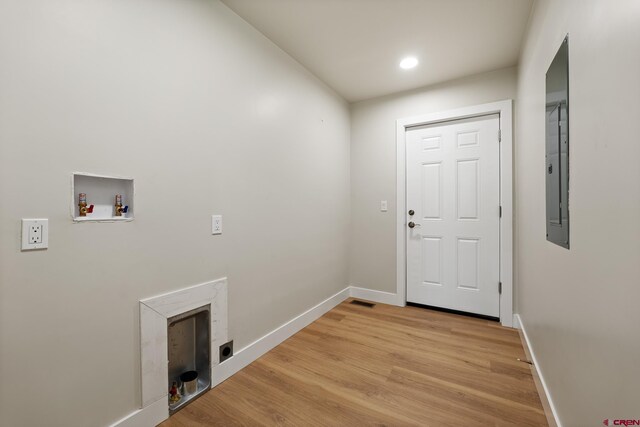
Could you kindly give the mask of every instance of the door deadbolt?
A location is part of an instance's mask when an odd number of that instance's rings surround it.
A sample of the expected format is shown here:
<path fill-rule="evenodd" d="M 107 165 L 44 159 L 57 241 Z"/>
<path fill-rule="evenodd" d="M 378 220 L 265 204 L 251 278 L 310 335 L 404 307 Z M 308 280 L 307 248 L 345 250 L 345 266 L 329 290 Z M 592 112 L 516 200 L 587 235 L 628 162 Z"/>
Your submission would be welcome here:
<path fill-rule="evenodd" d="M 413 210 L 409 210 L 408 213 L 411 217 L 412 216 L 415 214 L 415 211 Z"/>

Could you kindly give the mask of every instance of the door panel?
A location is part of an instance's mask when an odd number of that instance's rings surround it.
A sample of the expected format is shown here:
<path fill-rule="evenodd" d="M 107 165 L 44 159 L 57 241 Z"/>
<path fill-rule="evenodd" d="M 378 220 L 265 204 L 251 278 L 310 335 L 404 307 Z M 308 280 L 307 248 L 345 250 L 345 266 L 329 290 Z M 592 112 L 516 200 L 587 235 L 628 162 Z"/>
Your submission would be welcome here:
<path fill-rule="evenodd" d="M 472 159 L 468 160 L 457 160 L 457 189 L 456 187 L 458 220 L 477 220 L 479 211 L 479 170 L 479 159 Z"/>
<path fill-rule="evenodd" d="M 441 285 L 441 272 L 442 250 L 442 239 L 438 237 L 424 237 L 422 243 L 422 278 L 423 282 L 433 285 Z"/>
<path fill-rule="evenodd" d="M 407 222 L 412 221 L 417 225 L 407 229 L 407 301 L 457 310 L 499 317 L 499 160 L 499 116 L 493 115 L 408 129 L 406 133 L 407 153 L 407 211 L 414 210 L 414 216 L 407 215 Z"/>
<path fill-rule="evenodd" d="M 422 198 L 423 212 L 423 217 L 432 220 L 437 219 L 441 219 L 441 211 L 442 179 L 441 175 L 442 171 L 441 163 L 431 163 L 422 165 L 422 185 L 424 189 L 424 197 Z"/>

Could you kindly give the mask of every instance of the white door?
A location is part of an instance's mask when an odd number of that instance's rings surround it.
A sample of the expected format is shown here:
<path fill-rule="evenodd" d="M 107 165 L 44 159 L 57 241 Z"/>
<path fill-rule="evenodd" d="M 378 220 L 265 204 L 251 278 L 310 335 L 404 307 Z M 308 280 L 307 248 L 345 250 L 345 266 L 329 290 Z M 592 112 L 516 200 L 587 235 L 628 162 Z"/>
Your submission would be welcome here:
<path fill-rule="evenodd" d="M 432 306 L 495 317 L 499 317 L 499 248 L 500 219 L 499 192 L 500 180 L 499 115 L 492 115 L 411 128 L 406 131 L 407 211 L 407 301 Z"/>

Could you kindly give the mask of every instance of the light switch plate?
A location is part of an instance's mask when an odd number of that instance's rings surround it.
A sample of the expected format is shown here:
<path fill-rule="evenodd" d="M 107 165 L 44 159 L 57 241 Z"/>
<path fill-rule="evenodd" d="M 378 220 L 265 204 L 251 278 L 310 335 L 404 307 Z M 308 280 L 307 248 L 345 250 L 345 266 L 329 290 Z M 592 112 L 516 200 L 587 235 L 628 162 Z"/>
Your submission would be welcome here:
<path fill-rule="evenodd" d="M 380 211 L 383 212 L 387 212 L 388 209 L 388 205 L 387 200 L 382 200 L 380 204 Z"/>
<path fill-rule="evenodd" d="M 222 215 L 212 215 L 212 234 L 214 235 L 218 235 L 222 234 Z"/>
<path fill-rule="evenodd" d="M 22 251 L 41 249 L 44 249 L 48 248 L 48 219 L 22 219 Z"/>

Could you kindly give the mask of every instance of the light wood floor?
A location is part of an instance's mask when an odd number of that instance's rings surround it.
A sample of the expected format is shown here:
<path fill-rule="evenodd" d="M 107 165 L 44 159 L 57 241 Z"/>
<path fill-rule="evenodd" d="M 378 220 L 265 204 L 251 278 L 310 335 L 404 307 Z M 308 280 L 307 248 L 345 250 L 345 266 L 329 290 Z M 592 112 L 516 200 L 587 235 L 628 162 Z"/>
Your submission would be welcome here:
<path fill-rule="evenodd" d="M 321 426 L 407 425 L 434 426 L 547 426 L 546 420 L 528 365 L 515 359 L 525 355 L 516 330 L 501 327 L 494 322 L 412 307 L 402 308 L 378 304 L 373 309 L 351 304 L 346 301 L 241 371 L 162 423 L 162 427 L 258 425 Z"/>

